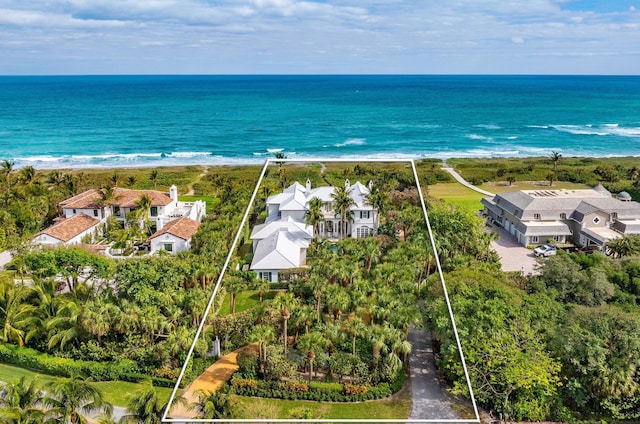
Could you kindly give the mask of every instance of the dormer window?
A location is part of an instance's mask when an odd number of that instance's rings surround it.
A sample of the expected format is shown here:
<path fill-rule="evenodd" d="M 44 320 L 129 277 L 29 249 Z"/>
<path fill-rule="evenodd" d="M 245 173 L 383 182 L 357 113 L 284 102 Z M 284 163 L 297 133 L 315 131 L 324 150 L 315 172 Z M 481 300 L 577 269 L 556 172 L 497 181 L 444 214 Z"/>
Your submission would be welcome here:
<path fill-rule="evenodd" d="M 592 220 L 593 223 L 597 225 L 598 224 L 600 223 L 601 219 L 597 216 L 595 216 Z"/>
<path fill-rule="evenodd" d="M 566 219 L 566 213 L 560 213 L 560 219 Z"/>
<path fill-rule="evenodd" d="M 540 220 L 541 218 L 540 214 L 539 213 L 535 213 L 534 215 L 534 219 L 536 220 Z"/>
<path fill-rule="evenodd" d="M 611 214 L 612 218 L 613 219 L 617 219 L 618 217 L 618 213 L 616 212 L 614 212 Z"/>

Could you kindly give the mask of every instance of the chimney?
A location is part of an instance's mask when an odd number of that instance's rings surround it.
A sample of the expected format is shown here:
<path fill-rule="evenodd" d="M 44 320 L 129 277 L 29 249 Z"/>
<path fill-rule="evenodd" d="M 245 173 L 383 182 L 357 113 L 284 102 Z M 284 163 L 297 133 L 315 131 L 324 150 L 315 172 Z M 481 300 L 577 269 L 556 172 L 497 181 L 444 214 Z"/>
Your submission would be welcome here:
<path fill-rule="evenodd" d="M 170 197 L 173 201 L 177 202 L 178 200 L 178 193 L 176 185 L 172 185 L 170 188 Z"/>
<path fill-rule="evenodd" d="M 350 189 L 350 183 L 349 179 L 346 179 L 345 182 L 345 187 L 347 190 Z"/>
<path fill-rule="evenodd" d="M 310 179 L 307 179 L 306 182 L 306 189 L 307 193 L 311 191 L 311 183 Z"/>

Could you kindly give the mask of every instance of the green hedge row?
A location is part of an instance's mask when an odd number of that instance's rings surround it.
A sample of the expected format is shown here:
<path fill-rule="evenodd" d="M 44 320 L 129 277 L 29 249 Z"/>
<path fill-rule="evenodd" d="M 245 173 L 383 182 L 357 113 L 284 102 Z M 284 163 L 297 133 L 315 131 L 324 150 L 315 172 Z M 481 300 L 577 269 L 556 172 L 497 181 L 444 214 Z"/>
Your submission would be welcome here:
<path fill-rule="evenodd" d="M 250 385 L 232 385 L 232 391 L 236 394 L 246 396 L 252 396 L 268 398 L 276 398 L 288 400 L 302 400 L 321 401 L 344 402 L 353 402 L 380 399 L 389 396 L 393 393 L 391 387 L 388 383 L 384 383 L 374 386 L 368 386 L 365 392 L 354 394 L 346 394 L 343 388 L 339 391 L 325 387 L 321 388 L 310 386 L 308 391 L 292 391 L 283 389 L 280 383 L 274 382 L 257 381 L 257 387 L 255 388 Z"/>
<path fill-rule="evenodd" d="M 0 343 L 0 362 L 14 365 L 34 370 L 54 376 L 67 377 L 74 375 L 80 375 L 86 377 L 90 377 L 96 381 L 113 381 L 118 380 L 132 382 L 139 382 L 151 379 L 155 386 L 168 387 L 174 387 L 176 380 L 154 377 L 136 372 L 138 368 L 135 362 L 128 359 L 112 362 L 101 362 L 76 360 L 69 358 L 62 358 L 49 355 L 30 348 L 20 347 L 13 345 Z"/>

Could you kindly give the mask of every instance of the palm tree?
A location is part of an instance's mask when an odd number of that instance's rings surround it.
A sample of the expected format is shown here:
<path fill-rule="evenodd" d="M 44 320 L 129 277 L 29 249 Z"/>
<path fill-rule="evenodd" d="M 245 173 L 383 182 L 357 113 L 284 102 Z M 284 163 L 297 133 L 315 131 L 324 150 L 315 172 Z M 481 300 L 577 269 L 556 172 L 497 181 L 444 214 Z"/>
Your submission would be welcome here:
<path fill-rule="evenodd" d="M 7 191 L 10 191 L 11 187 L 11 175 L 14 169 L 15 162 L 8 160 L 5 159 L 0 162 L 0 171 L 4 175 L 4 179 L 7 184 Z"/>
<path fill-rule="evenodd" d="M 364 332 L 367 328 L 360 317 L 355 316 L 347 321 L 346 321 L 345 325 L 345 329 L 352 338 L 352 354 L 355 355 L 356 353 L 356 338 Z"/>
<path fill-rule="evenodd" d="M 241 276 L 230 272 L 226 274 L 224 280 L 223 285 L 230 296 L 230 300 L 229 305 L 231 314 L 235 314 L 236 305 L 236 301 L 237 293 L 247 288 L 247 281 Z"/>
<path fill-rule="evenodd" d="M 78 343 L 78 339 L 80 332 L 81 306 L 79 302 L 70 298 L 66 298 L 57 304 L 56 315 L 47 320 L 45 324 L 45 328 L 48 332 L 49 336 L 48 346 L 51 350 L 57 346 L 62 351 L 70 344 Z"/>
<path fill-rule="evenodd" d="M 38 406 L 42 399 L 43 395 L 42 391 L 34 380 L 28 380 L 23 375 L 17 383 L 5 383 L 0 389 L 0 422 L 34 424 L 42 422 L 45 413 Z"/>
<path fill-rule="evenodd" d="M 128 177 L 126 182 L 127 186 L 131 188 L 132 187 L 134 186 L 137 180 L 137 179 L 134 175 Z"/>
<path fill-rule="evenodd" d="M 19 178 L 21 183 L 27 186 L 31 186 L 38 183 L 38 178 L 36 170 L 31 166 L 26 166 L 20 170 Z"/>
<path fill-rule="evenodd" d="M 218 419 L 232 418 L 235 405 L 230 395 L 225 393 L 217 392 L 213 393 L 201 390 L 197 392 L 198 400 L 191 405 L 191 410 L 196 411 L 200 418 L 211 419 Z"/>
<path fill-rule="evenodd" d="M 326 296 L 326 304 L 333 314 L 335 320 L 339 320 L 342 314 L 346 311 L 350 304 L 350 300 L 349 296 L 343 287 L 339 285 L 332 285 L 327 289 Z"/>
<path fill-rule="evenodd" d="M 549 186 L 551 187 L 553 183 L 553 182 L 556 178 L 556 176 L 555 172 L 551 172 L 546 175 L 546 180 L 549 181 Z"/>
<path fill-rule="evenodd" d="M 154 187 L 154 189 L 156 188 L 159 176 L 159 173 L 157 169 L 152 169 L 154 170 L 151 170 L 150 176 L 149 178 L 152 183 Z"/>
<path fill-rule="evenodd" d="M 347 222 L 352 219 L 350 208 L 356 204 L 350 195 L 350 188 L 340 186 L 334 188 L 334 192 L 331 194 L 335 214 L 339 216 L 340 220 L 340 238 L 346 237 L 347 227 Z"/>
<path fill-rule="evenodd" d="M 309 376 L 308 381 L 311 382 L 313 371 L 314 360 L 319 352 L 327 349 L 329 343 L 320 332 L 311 332 L 302 336 L 301 336 L 297 346 L 300 351 L 304 354 L 306 354 L 310 366 L 309 371 Z"/>
<path fill-rule="evenodd" d="M 114 173 L 110 176 L 109 180 L 112 184 L 114 188 L 115 187 L 117 188 L 119 183 L 121 182 L 122 178 L 117 172 L 118 171 L 114 171 Z"/>
<path fill-rule="evenodd" d="M 370 274 L 372 265 L 378 261 L 382 253 L 381 246 L 381 241 L 377 238 L 368 238 L 364 240 L 363 252 L 365 259 L 365 276 L 368 276 Z"/>
<path fill-rule="evenodd" d="M 27 287 L 8 281 L 0 282 L 0 326 L 0 340 L 6 343 L 14 343 L 19 346 L 23 346 L 27 327 L 31 319 L 36 308 L 25 302 L 31 291 Z"/>
<path fill-rule="evenodd" d="M 389 196 L 384 192 L 382 192 L 376 184 L 372 184 L 369 189 L 369 193 L 366 197 L 365 202 L 371 206 L 374 210 L 374 232 L 379 228 L 380 220 L 380 216 L 384 214 L 384 212 L 387 208 L 390 202 Z"/>
<path fill-rule="evenodd" d="M 550 156 L 549 156 L 552 161 L 553 165 L 553 170 L 555 174 L 557 171 L 557 165 L 561 158 L 562 158 L 562 154 L 561 154 L 557 151 L 552 151 Z"/>
<path fill-rule="evenodd" d="M 249 342 L 257 342 L 259 347 L 259 353 L 261 372 L 264 373 L 264 367 L 266 363 L 266 345 L 271 341 L 275 340 L 275 333 L 273 327 L 265 324 L 260 324 L 253 326 L 249 335 Z"/>
<path fill-rule="evenodd" d="M 295 297 L 293 293 L 289 292 L 280 292 L 274 299 L 272 305 L 276 310 L 280 311 L 283 319 L 284 348 L 284 354 L 287 355 L 287 337 L 288 339 L 287 330 L 287 323 L 291 315 L 291 310 L 299 304 L 299 299 Z"/>
<path fill-rule="evenodd" d="M 144 193 L 135 201 L 137 211 L 136 212 L 136 216 L 139 223 L 139 228 L 144 228 L 148 231 L 149 229 L 146 225 L 148 221 L 149 215 L 152 205 L 152 201 L 148 194 Z"/>
<path fill-rule="evenodd" d="M 316 300 L 316 312 L 317 316 L 316 321 L 319 322 L 321 321 L 321 304 L 322 296 L 326 290 L 327 284 L 327 280 L 314 273 L 312 273 L 307 281 L 307 285 L 311 290 Z"/>
<path fill-rule="evenodd" d="M 321 199 L 315 197 L 310 200 L 308 209 L 305 213 L 305 221 L 308 225 L 312 225 L 314 230 L 314 236 L 319 238 L 320 232 L 320 223 L 324 222 L 324 216 L 322 212 L 323 203 Z"/>
<path fill-rule="evenodd" d="M 46 394 L 42 403 L 56 417 L 73 424 L 86 423 L 88 419 L 84 414 L 102 411 L 110 414 L 114 408 L 108 402 L 104 401 L 102 392 L 93 385 L 90 379 L 84 379 L 78 376 L 56 380 L 50 383 L 46 387 Z"/>
<path fill-rule="evenodd" d="M 90 333 L 96 336 L 100 345 L 103 336 L 108 333 L 111 328 L 111 326 L 116 307 L 113 303 L 108 302 L 102 297 L 92 299 L 85 303 L 83 312 L 80 319 L 81 325 L 84 328 Z"/>

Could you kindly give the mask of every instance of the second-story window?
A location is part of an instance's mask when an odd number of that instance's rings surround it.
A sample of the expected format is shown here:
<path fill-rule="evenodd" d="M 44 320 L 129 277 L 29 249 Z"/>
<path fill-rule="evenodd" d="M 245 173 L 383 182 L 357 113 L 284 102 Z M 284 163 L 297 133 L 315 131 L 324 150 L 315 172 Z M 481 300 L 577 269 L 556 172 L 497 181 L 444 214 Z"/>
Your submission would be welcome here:
<path fill-rule="evenodd" d="M 560 219 L 566 219 L 566 213 L 560 213 Z"/>
<path fill-rule="evenodd" d="M 150 216 L 155 217 L 159 216 L 158 215 L 158 207 L 156 206 L 152 206 L 150 209 Z"/>
<path fill-rule="evenodd" d="M 541 217 L 539 213 L 535 213 L 534 215 L 534 219 L 539 220 L 541 219 Z"/>
<path fill-rule="evenodd" d="M 93 210 L 93 215 L 94 217 L 98 217 L 98 210 L 96 209 Z"/>
<path fill-rule="evenodd" d="M 370 211 L 360 211 L 360 219 L 369 219 L 370 217 Z"/>
<path fill-rule="evenodd" d="M 120 216 L 121 215 L 121 211 L 119 206 L 114 206 L 113 210 L 113 214 L 116 216 Z"/>

